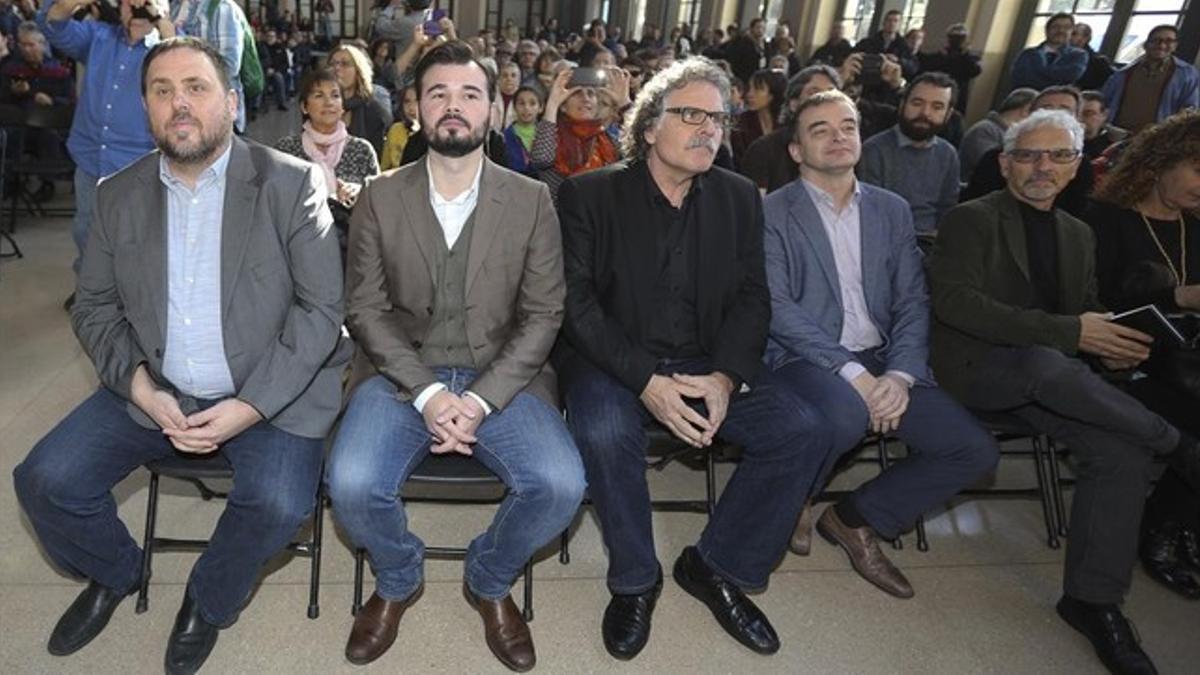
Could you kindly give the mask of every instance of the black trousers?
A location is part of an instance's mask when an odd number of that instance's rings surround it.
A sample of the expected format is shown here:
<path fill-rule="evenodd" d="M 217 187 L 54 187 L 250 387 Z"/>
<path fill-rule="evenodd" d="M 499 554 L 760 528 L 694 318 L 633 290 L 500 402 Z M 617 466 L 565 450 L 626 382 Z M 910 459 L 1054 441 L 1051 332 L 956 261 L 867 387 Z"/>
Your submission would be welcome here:
<path fill-rule="evenodd" d="M 1161 416 L 1177 428 L 1195 437 L 1200 437 L 1200 401 L 1197 397 L 1151 376 L 1130 382 L 1124 389 L 1149 409 Z M 1143 521 L 1145 527 L 1153 528 L 1172 520 L 1195 530 L 1200 530 L 1200 495 L 1173 469 L 1167 468 L 1146 503 Z"/>
<path fill-rule="evenodd" d="M 1076 486 L 1070 517 L 1070 536 L 1067 544 L 1064 583 L 1064 593 L 1079 600 L 1105 604 L 1121 602 L 1129 586 L 1136 553 L 1140 522 L 1156 456 L 1170 453 L 1179 445 L 1180 431 L 1125 392 L 1102 379 L 1082 361 L 1046 347 L 1016 348 L 998 347 L 970 367 L 971 384 L 962 402 L 973 408 L 1011 412 L 1071 449 L 1076 465 Z"/>

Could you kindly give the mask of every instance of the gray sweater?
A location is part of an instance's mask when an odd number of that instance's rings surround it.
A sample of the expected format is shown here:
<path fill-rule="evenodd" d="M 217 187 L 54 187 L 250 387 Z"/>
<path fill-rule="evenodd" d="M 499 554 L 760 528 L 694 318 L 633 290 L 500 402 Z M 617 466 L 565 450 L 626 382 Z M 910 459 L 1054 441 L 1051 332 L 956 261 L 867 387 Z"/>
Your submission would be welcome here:
<path fill-rule="evenodd" d="M 964 135 L 959 147 L 960 173 L 960 181 L 965 184 L 969 182 L 971 176 L 982 157 L 990 151 L 1002 146 L 1004 133 L 1007 127 L 999 113 L 991 110 L 986 117 L 970 127 Z"/>
<path fill-rule="evenodd" d="M 934 136 L 926 147 L 917 147 L 894 126 L 869 138 L 863 143 L 862 157 L 858 167 L 858 175 L 862 181 L 897 193 L 909 203 L 917 233 L 935 232 L 941 215 L 957 204 L 959 191 L 959 160 L 954 147 L 942 138 Z"/>

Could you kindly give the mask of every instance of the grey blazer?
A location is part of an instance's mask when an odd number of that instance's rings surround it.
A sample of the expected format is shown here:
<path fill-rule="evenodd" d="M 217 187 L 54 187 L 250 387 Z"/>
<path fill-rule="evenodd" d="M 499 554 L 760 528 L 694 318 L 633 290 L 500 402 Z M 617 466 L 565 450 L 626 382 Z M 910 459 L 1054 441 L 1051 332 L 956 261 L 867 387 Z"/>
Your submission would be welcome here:
<path fill-rule="evenodd" d="M 221 234 L 221 296 L 223 341 L 237 397 L 256 408 L 269 423 L 292 434 L 322 438 L 332 425 L 340 408 L 341 372 L 353 354 L 353 345 L 342 337 L 343 280 L 337 240 L 331 231 L 332 221 L 314 166 L 235 136 L 228 165 Z M 160 386 L 174 390 L 162 375 L 167 319 L 167 196 L 159 176 L 160 154 L 155 150 L 99 184 L 90 233 L 77 283 L 76 300 L 71 313 L 75 332 L 97 369 L 101 384 L 129 400 L 131 378 L 141 362 Z M 158 427 L 130 402 L 128 412 L 142 427 Z M 185 414 L 195 410 L 195 401 L 179 397 Z"/>
<path fill-rule="evenodd" d="M 767 363 L 774 369 L 795 360 L 803 360 L 829 370 L 837 370 L 853 357 L 839 342 L 845 313 L 832 247 L 817 209 L 799 179 L 765 197 L 764 204 L 765 225 L 764 246 L 767 276 L 772 300 L 772 318 L 766 353 Z M 930 303 L 910 210 L 906 202 L 896 194 L 860 181 L 861 196 L 860 213 L 864 297 L 870 317 L 884 339 L 879 353 L 887 368 L 906 372 L 925 385 L 933 383 L 928 363 Z"/>

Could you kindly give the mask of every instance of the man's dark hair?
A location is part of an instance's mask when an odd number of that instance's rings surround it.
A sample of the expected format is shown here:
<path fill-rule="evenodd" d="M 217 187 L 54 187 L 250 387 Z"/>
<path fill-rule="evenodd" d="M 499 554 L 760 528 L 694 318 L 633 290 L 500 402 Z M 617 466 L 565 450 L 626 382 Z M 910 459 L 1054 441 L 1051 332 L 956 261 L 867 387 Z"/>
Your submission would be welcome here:
<path fill-rule="evenodd" d="M 1147 35 L 1147 40 L 1153 39 L 1156 33 L 1164 31 L 1170 31 L 1178 36 L 1179 32 L 1177 26 L 1170 24 L 1162 24 L 1151 29 Z"/>
<path fill-rule="evenodd" d="M 417 63 L 414 74 L 414 81 L 419 101 L 423 92 L 423 77 L 430 68 L 437 65 L 461 65 L 476 64 L 485 75 L 489 101 L 494 100 L 496 89 L 497 74 L 489 68 L 475 55 L 474 50 L 465 42 L 456 40 L 442 43 L 425 54 Z"/>
<path fill-rule="evenodd" d="M 1076 87 L 1072 85 L 1054 85 L 1042 89 L 1032 101 L 1032 106 L 1036 107 L 1039 101 L 1049 95 L 1064 94 L 1072 96 L 1076 102 L 1076 112 L 1081 107 L 1082 101 L 1080 90 Z"/>
<path fill-rule="evenodd" d="M 1000 104 L 997 111 L 1003 113 L 1029 106 L 1035 100 L 1038 95 L 1038 91 L 1034 89 L 1025 87 L 1015 89 L 1006 96 Z"/>
<path fill-rule="evenodd" d="M 900 105 L 904 107 L 912 91 L 920 84 L 928 84 L 940 88 L 946 88 L 950 90 L 951 94 L 948 108 L 953 106 L 956 100 L 957 94 L 957 84 L 955 80 L 945 73 L 936 71 L 922 73 L 909 82 L 902 95 Z"/>
<path fill-rule="evenodd" d="M 141 92 L 144 98 L 147 91 L 147 75 L 152 62 L 166 53 L 180 49 L 188 49 L 199 52 L 207 57 L 216 72 L 218 79 L 223 91 L 229 91 L 232 87 L 230 75 L 227 70 L 221 55 L 213 45 L 196 37 L 181 36 L 167 39 L 158 43 L 147 52 L 142 65 L 141 74 Z"/>
<path fill-rule="evenodd" d="M 884 18 L 885 20 L 890 17 L 894 15 L 898 15 L 902 16 L 904 14 L 900 10 L 896 9 L 892 9 L 885 13 Z"/>
<path fill-rule="evenodd" d="M 840 74 L 833 67 L 823 64 L 816 64 L 804 68 L 789 79 L 786 89 L 785 99 L 789 101 L 798 97 L 803 89 L 817 76 L 823 76 L 830 80 L 835 89 L 840 89 L 842 85 Z"/>
<path fill-rule="evenodd" d="M 1056 20 L 1065 19 L 1070 20 L 1073 26 L 1076 18 L 1070 13 L 1064 12 L 1060 12 L 1052 15 L 1048 18 L 1045 24 L 1047 27 Z"/>
<path fill-rule="evenodd" d="M 1101 106 L 1102 111 L 1108 109 L 1107 103 L 1102 93 L 1095 90 L 1087 90 L 1080 93 L 1081 104 L 1088 102 L 1098 102 Z"/>

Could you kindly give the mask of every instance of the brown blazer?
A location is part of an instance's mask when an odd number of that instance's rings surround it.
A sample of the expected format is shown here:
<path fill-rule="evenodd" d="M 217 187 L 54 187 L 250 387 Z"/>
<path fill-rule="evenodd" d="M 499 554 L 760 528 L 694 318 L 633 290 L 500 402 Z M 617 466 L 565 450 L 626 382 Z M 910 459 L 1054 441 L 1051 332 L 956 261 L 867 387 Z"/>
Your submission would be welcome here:
<path fill-rule="evenodd" d="M 480 373 L 470 388 L 499 411 L 524 389 L 557 407 L 556 378 L 547 360 L 563 318 L 565 290 L 560 229 L 547 186 L 500 167 L 484 157 L 467 266 L 466 325 L 471 353 Z M 406 401 L 437 380 L 430 367 L 422 363 L 418 350 L 427 333 L 433 313 L 435 252 L 444 233 L 431 212 L 426 160 L 418 161 L 388 172 L 366 182 L 350 221 L 346 280 L 348 329 L 359 347 L 350 387 L 378 372 L 396 384 Z"/>

